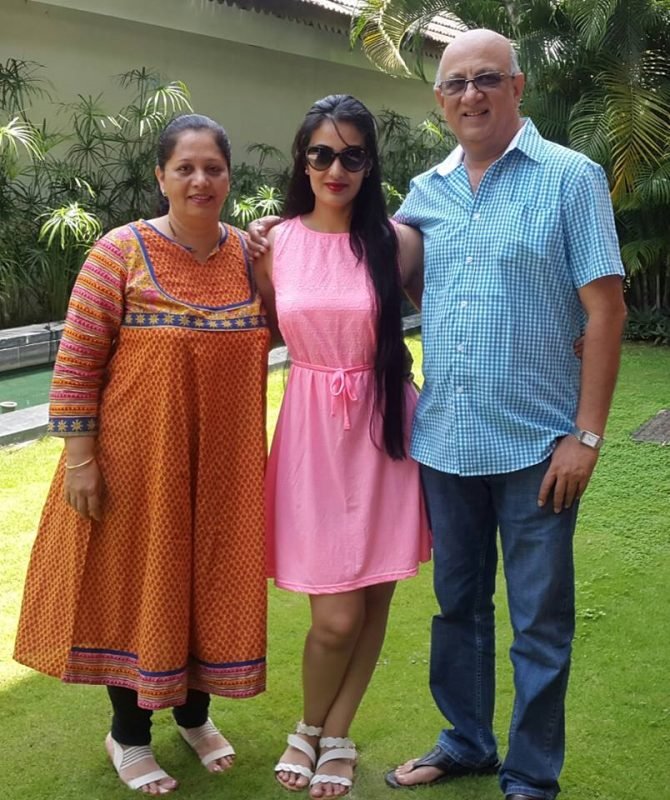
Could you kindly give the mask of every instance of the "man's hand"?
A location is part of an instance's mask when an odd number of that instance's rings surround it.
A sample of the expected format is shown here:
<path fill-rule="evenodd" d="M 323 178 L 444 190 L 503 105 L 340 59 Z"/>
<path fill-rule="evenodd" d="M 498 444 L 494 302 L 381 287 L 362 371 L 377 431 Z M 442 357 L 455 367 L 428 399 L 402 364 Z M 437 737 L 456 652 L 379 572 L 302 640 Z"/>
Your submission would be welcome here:
<path fill-rule="evenodd" d="M 266 237 L 271 228 L 282 221 L 282 218 L 278 216 L 267 216 L 258 219 L 250 223 L 247 228 L 247 232 L 248 236 L 247 241 L 249 255 L 254 260 L 258 258 L 268 251 L 269 243 Z"/>
<path fill-rule="evenodd" d="M 559 513 L 565 508 L 571 507 L 574 501 L 581 498 L 587 487 L 598 457 L 598 451 L 581 443 L 573 435 L 568 435 L 560 440 L 553 453 L 548 470 L 541 485 L 538 497 L 538 506 L 544 506 L 553 488 L 553 509 L 555 513 Z"/>
<path fill-rule="evenodd" d="M 581 429 L 603 434 L 617 375 L 622 333 L 626 315 L 621 278 L 617 275 L 608 275 L 590 282 L 578 290 L 580 300 L 588 317 L 583 342 L 579 403 L 575 417 L 575 424 Z M 549 468 L 542 483 L 538 497 L 538 504 L 543 507 L 553 489 L 553 509 L 557 514 L 564 508 L 569 508 L 585 491 L 598 458 L 598 451 L 579 442 L 575 436 L 567 435 L 559 442 L 552 456 Z M 579 338 L 573 345 L 578 357 Z"/>

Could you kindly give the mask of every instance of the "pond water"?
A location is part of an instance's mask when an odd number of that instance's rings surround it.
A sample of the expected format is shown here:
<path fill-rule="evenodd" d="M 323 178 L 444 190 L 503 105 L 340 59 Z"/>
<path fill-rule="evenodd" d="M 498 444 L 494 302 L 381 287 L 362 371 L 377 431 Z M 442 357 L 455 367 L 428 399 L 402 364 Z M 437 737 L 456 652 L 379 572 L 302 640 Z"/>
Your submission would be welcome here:
<path fill-rule="evenodd" d="M 53 366 L 52 364 L 39 366 L 0 373 L 0 402 L 16 402 L 16 410 L 42 404 L 48 402 L 48 396 Z"/>

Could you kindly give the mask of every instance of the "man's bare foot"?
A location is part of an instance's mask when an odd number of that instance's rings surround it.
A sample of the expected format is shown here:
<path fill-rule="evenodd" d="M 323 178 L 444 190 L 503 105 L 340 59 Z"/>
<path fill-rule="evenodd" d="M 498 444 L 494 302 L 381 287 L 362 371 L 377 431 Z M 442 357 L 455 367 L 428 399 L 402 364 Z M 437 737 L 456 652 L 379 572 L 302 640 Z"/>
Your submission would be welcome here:
<path fill-rule="evenodd" d="M 178 730 L 184 739 L 194 751 L 208 771 L 215 773 L 220 773 L 230 768 L 234 762 L 235 753 L 234 749 L 209 718 L 206 723 L 201 726 L 193 728 L 186 728 L 178 725 Z"/>
<path fill-rule="evenodd" d="M 120 744 L 113 739 L 111 733 L 106 736 L 105 744 L 107 752 L 121 781 L 130 788 L 138 790 L 151 795 L 163 795 L 173 791 L 178 787 L 178 782 L 161 769 L 157 763 L 149 746 L 129 746 Z"/>
<path fill-rule="evenodd" d="M 456 761 L 443 750 L 441 746 L 436 745 L 430 752 L 417 759 L 411 759 L 395 769 L 386 773 L 385 778 L 386 784 L 393 788 L 400 788 L 421 785 L 425 786 L 438 784 L 451 779 L 469 775 L 491 775 L 496 773 L 501 766 L 496 756 L 491 763 L 482 766 L 472 767 Z"/>
<path fill-rule="evenodd" d="M 426 784 L 430 784 L 440 779 L 445 773 L 436 767 L 428 766 L 413 767 L 419 759 L 415 758 L 408 761 L 396 768 L 394 773 L 398 782 L 404 786 L 410 786 Z"/>

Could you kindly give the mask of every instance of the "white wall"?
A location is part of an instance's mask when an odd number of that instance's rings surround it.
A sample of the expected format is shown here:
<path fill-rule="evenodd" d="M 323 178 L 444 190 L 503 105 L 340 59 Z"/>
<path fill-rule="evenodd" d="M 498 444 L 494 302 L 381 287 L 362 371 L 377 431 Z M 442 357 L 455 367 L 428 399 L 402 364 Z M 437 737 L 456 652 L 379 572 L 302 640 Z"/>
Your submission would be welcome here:
<path fill-rule="evenodd" d="M 334 33 L 202 0 L 0 0 L 0 61 L 11 57 L 41 62 L 46 68 L 44 75 L 52 81 L 54 97 L 63 102 L 74 100 L 78 94 L 95 96 L 102 92 L 104 104 L 112 114 L 128 95 L 121 93 L 112 76 L 141 65 L 157 69 L 169 79 L 181 79 L 191 88 L 193 109 L 214 118 L 226 127 L 232 139 L 234 160 L 249 160 L 244 151 L 248 144 L 262 141 L 288 152 L 295 130 L 313 100 L 334 92 L 353 93 L 376 112 L 387 106 L 420 122 L 433 107 L 432 87 L 417 80 L 394 80 L 374 70 L 360 53 L 348 52 L 346 39 Z M 46 112 L 42 104 L 35 112 Z"/>

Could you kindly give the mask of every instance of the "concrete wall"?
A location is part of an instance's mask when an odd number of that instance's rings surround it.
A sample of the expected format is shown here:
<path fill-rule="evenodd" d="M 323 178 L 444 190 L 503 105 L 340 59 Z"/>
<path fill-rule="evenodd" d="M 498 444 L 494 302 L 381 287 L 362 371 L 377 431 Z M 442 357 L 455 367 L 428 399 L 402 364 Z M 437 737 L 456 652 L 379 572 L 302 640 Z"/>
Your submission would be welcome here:
<path fill-rule="evenodd" d="M 417 80 L 393 80 L 375 70 L 360 53 L 349 51 L 346 37 L 291 21 L 200 0 L 0 0 L 0 61 L 10 57 L 36 61 L 44 65 L 56 99 L 63 102 L 73 101 L 78 94 L 95 96 L 103 92 L 103 103 L 111 114 L 131 96 L 120 91 L 113 76 L 141 65 L 156 69 L 168 78 L 183 80 L 191 89 L 193 109 L 219 120 L 232 136 L 234 161 L 249 160 L 244 151 L 249 143 L 264 142 L 288 152 L 297 125 L 313 100 L 333 92 L 349 92 L 360 98 L 375 112 L 389 107 L 420 122 L 433 107 L 432 87 Z M 54 108 L 36 104 L 31 119 L 46 115 L 54 119 Z M 55 117 L 57 124 L 66 127 L 61 117 Z"/>

